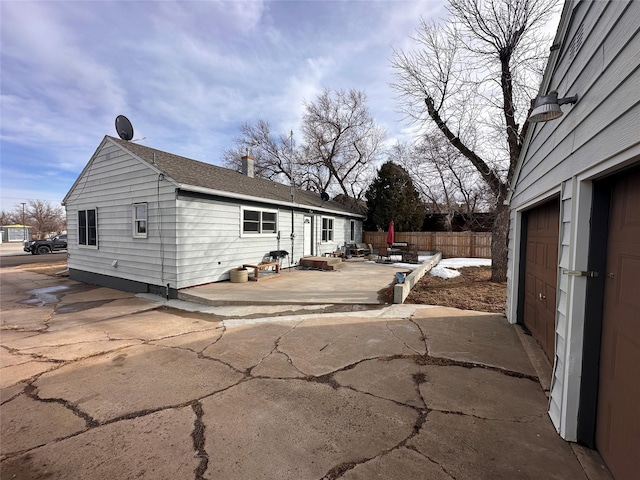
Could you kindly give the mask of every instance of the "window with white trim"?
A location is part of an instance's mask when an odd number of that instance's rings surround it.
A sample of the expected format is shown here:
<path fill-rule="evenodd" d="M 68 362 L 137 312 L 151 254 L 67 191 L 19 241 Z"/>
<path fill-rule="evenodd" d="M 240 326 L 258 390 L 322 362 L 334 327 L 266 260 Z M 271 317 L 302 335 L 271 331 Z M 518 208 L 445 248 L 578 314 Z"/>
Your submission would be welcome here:
<path fill-rule="evenodd" d="M 132 205 L 133 234 L 133 238 L 147 238 L 148 233 L 147 220 L 147 203 L 137 203 Z"/>
<path fill-rule="evenodd" d="M 264 210 L 248 209 L 242 208 L 242 234 L 275 234 L 277 231 L 277 212 L 270 210 Z"/>
<path fill-rule="evenodd" d="M 350 240 L 351 242 L 355 242 L 356 236 L 356 224 L 355 220 L 350 220 Z"/>
<path fill-rule="evenodd" d="M 322 236 L 321 238 L 323 243 L 333 242 L 334 238 L 334 218 L 328 217 L 322 217 Z"/>
<path fill-rule="evenodd" d="M 78 245 L 97 246 L 97 210 L 95 209 L 78 210 Z"/>

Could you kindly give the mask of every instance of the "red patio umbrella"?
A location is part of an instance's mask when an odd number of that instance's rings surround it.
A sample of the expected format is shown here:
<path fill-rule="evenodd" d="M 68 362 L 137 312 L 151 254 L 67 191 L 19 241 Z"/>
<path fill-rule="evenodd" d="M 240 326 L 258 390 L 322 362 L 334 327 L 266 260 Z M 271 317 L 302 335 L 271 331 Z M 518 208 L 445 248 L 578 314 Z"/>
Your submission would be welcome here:
<path fill-rule="evenodd" d="M 388 246 L 391 247 L 394 242 L 394 238 L 395 234 L 394 229 L 394 224 L 393 220 L 391 220 L 388 227 L 387 242 Z"/>

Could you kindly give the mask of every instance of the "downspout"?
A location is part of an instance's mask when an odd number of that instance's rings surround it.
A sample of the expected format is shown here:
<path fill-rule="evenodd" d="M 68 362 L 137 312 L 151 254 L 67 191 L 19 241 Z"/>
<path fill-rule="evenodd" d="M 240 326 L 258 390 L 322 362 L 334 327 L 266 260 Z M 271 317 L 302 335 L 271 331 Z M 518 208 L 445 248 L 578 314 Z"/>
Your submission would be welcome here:
<path fill-rule="evenodd" d="M 165 174 L 159 173 L 157 180 L 157 190 L 156 194 L 157 200 L 157 221 L 158 233 L 160 244 L 160 266 L 161 270 L 160 275 L 160 285 L 164 284 L 165 276 L 165 256 L 163 236 L 162 213 L 160 191 L 160 182 L 165 179 Z M 170 284 L 166 282 L 166 299 L 169 300 L 169 294 Z M 155 164 L 155 152 L 153 155 L 153 164 Z M 149 211 L 147 211 L 147 216 L 149 216 Z"/>
<path fill-rule="evenodd" d="M 295 192 L 295 185 L 293 177 L 293 132 L 291 129 L 290 136 L 290 174 L 291 188 L 290 190 L 292 207 L 291 205 L 291 235 L 290 233 L 291 241 L 291 259 L 294 260 L 294 245 L 296 236 L 294 222 L 294 214 Z M 295 260 L 294 263 L 295 266 Z"/>

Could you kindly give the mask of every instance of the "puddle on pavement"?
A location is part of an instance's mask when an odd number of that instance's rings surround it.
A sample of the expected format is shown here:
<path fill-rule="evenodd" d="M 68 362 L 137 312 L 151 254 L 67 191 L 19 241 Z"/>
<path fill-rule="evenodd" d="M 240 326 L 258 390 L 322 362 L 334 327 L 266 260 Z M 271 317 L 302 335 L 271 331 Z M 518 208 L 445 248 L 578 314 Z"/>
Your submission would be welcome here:
<path fill-rule="evenodd" d="M 59 302 L 59 297 L 53 294 L 49 293 L 37 293 L 33 294 L 31 298 L 19 302 L 17 302 L 21 304 L 39 306 L 43 306 L 51 304 L 55 304 Z"/>
<path fill-rule="evenodd" d="M 82 292 L 92 290 L 96 288 L 95 286 L 79 284 L 80 285 L 59 285 L 30 290 L 24 292 L 32 297 L 31 298 L 18 302 L 20 304 L 37 306 L 41 307 L 47 305 L 55 304 L 59 302 L 61 297 L 68 294 Z"/>

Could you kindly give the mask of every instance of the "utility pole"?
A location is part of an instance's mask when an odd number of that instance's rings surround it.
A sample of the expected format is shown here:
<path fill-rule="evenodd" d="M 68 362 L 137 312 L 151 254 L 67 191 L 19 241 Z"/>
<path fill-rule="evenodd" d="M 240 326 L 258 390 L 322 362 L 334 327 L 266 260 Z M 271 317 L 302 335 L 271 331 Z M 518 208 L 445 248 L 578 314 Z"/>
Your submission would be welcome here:
<path fill-rule="evenodd" d="M 26 203 L 25 202 L 21 202 L 22 208 L 22 215 L 23 235 L 23 240 L 26 241 L 27 239 L 26 229 L 25 222 L 25 207 Z"/>
<path fill-rule="evenodd" d="M 290 151 L 289 165 L 290 173 L 289 171 L 290 178 L 291 192 L 291 201 L 292 205 L 291 210 L 291 236 L 290 234 L 291 242 L 291 258 L 294 259 L 294 250 L 295 238 L 296 236 L 294 222 L 295 222 L 294 213 L 295 191 L 295 185 L 293 175 L 293 130 L 291 130 L 290 135 Z"/>

